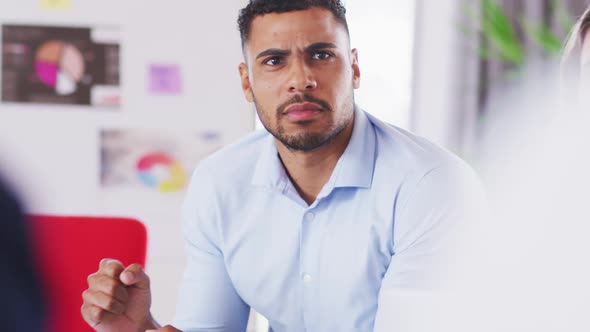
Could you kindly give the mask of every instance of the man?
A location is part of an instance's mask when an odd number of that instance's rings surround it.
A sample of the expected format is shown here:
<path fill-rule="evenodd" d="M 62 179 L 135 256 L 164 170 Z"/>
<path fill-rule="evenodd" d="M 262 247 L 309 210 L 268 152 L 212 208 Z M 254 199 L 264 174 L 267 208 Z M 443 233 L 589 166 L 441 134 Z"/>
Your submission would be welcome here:
<path fill-rule="evenodd" d="M 250 306 L 267 317 L 273 331 L 371 331 L 378 313 L 378 299 L 381 289 L 409 288 L 434 289 L 442 278 L 444 239 L 448 239 L 458 220 L 467 215 L 463 207 L 479 193 L 474 175 L 461 161 L 422 139 L 383 123 L 355 107 L 353 91 L 361 85 L 357 50 L 351 50 L 344 8 L 338 0 L 305 0 L 299 1 L 255 0 L 241 11 L 239 21 L 245 61 L 238 67 L 246 100 L 255 103 L 258 114 L 268 132 L 254 134 L 202 162 L 194 172 L 185 205 L 183 223 L 188 259 L 174 326 L 185 331 L 245 331 Z M 84 294 L 83 317 L 98 331 L 135 331 L 158 327 L 150 314 L 149 280 L 138 265 L 125 267 L 112 259 L 101 262 L 99 271 L 89 277 L 89 288 Z M 169 325 L 164 331 L 177 331 Z"/>

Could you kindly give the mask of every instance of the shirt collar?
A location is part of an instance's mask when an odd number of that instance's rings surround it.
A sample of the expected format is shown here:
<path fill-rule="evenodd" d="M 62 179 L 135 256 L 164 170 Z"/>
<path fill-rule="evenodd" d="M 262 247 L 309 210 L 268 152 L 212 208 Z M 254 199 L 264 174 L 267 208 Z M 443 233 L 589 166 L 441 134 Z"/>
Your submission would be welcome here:
<path fill-rule="evenodd" d="M 277 189 L 281 191 L 287 187 L 289 180 L 283 165 L 279 158 L 277 149 L 274 142 L 274 138 L 272 135 L 268 134 L 262 144 L 262 148 L 259 154 L 258 160 L 255 167 L 251 185 Z"/>
<path fill-rule="evenodd" d="M 353 131 L 348 145 L 343 154 L 340 158 L 332 176 L 334 180 L 334 187 L 353 187 L 370 188 L 372 183 L 375 161 L 375 152 L 376 142 L 375 132 L 364 111 L 357 108 L 355 111 L 355 121 Z"/>
<path fill-rule="evenodd" d="M 375 143 L 376 139 L 373 127 L 364 111 L 356 108 L 353 131 L 348 145 L 343 154 L 340 158 L 326 187 L 356 187 L 367 188 L 371 187 L 375 162 Z M 282 164 L 278 156 L 278 152 L 274 143 L 274 137 L 269 134 L 264 141 L 254 171 L 252 179 L 252 185 L 257 186 L 261 186 L 282 191 L 286 189 L 290 181 Z"/>

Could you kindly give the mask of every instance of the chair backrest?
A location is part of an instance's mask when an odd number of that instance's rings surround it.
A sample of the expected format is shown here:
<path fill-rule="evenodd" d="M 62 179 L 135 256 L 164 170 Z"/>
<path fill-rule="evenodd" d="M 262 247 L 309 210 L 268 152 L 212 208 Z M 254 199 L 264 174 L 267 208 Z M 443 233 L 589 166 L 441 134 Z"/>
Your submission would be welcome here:
<path fill-rule="evenodd" d="M 84 322 L 80 312 L 82 301 L 81 293 L 87 288 L 87 276 L 97 271 L 101 258 L 113 258 L 119 260 L 125 265 L 136 263 L 145 266 L 147 242 L 147 232 L 145 227 L 140 221 L 124 218 L 86 217 L 74 217 L 30 215 L 33 249 L 33 253 L 36 260 L 47 303 L 48 332 L 77 332 L 94 331 Z"/>

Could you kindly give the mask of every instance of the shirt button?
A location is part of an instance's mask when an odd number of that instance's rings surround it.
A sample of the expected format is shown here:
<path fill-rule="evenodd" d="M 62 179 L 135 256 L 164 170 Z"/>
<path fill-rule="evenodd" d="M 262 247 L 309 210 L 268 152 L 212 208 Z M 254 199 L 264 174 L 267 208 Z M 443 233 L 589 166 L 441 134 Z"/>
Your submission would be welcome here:
<path fill-rule="evenodd" d="M 306 215 L 306 219 L 309 221 L 313 221 L 315 217 L 315 214 L 312 212 L 307 212 Z"/>
<path fill-rule="evenodd" d="M 306 273 L 303 277 L 303 282 L 305 283 L 309 283 L 313 280 L 312 279 L 311 275 L 307 274 Z"/>

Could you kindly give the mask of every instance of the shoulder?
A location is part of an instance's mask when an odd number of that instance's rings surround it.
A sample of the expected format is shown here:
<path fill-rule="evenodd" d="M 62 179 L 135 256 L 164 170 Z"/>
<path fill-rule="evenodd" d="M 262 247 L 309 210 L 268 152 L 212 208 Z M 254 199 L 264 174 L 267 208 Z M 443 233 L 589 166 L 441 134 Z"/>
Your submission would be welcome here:
<path fill-rule="evenodd" d="M 433 169 L 445 164 L 454 165 L 458 167 L 463 167 L 467 165 L 459 158 L 452 153 L 424 138 L 398 127 L 384 122 L 370 115 L 367 116 L 375 129 L 375 133 L 378 145 L 377 150 L 378 156 L 388 161 L 392 161 L 399 165 L 404 165 L 409 168 L 425 174 Z"/>
<path fill-rule="evenodd" d="M 219 177 L 228 178 L 232 178 L 238 175 L 243 175 L 245 170 L 253 168 L 257 161 L 264 143 L 268 138 L 269 134 L 264 131 L 257 131 L 252 133 L 240 140 L 223 148 L 204 159 L 199 163 L 195 169 L 194 173 L 203 176 L 218 178 Z"/>
<path fill-rule="evenodd" d="M 208 247 L 210 252 L 219 242 L 217 232 L 217 220 L 226 196 L 231 193 L 247 188 L 246 183 L 251 181 L 253 171 L 265 142 L 269 139 L 269 133 L 259 131 L 251 134 L 231 145 L 227 146 L 201 161 L 194 170 L 184 199 L 183 210 L 183 230 L 186 235 L 202 245 Z M 206 239 L 201 237 L 207 234 Z"/>
<path fill-rule="evenodd" d="M 236 142 L 225 147 L 206 158 L 201 161 L 194 170 L 191 183 L 192 181 L 193 185 L 195 181 L 211 183 L 217 186 L 228 184 L 236 184 L 245 180 L 249 181 L 263 147 L 268 140 L 270 135 L 265 131 L 256 131 Z"/>
<path fill-rule="evenodd" d="M 401 212 L 414 205 L 418 208 L 428 206 L 448 207 L 457 204 L 462 205 L 477 196 L 479 200 L 483 195 L 483 186 L 479 177 L 470 165 L 454 154 L 424 138 L 392 125 L 387 124 L 369 115 L 370 122 L 374 125 L 377 144 L 376 150 L 378 162 L 376 166 L 381 174 L 396 173 L 386 177 L 392 179 L 398 176 L 400 185 L 398 201 Z"/>

